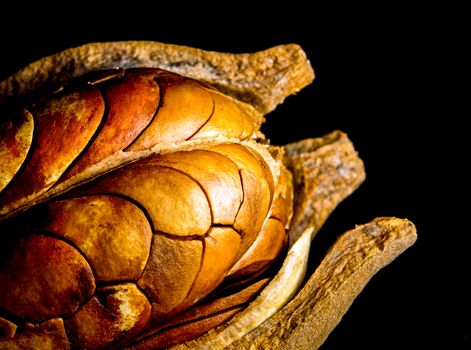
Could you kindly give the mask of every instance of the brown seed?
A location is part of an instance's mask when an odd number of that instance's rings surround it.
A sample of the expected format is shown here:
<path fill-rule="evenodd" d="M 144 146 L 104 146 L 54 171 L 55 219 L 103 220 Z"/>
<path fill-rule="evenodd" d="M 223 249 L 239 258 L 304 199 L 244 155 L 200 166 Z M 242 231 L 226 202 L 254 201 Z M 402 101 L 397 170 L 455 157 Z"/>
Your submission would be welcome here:
<path fill-rule="evenodd" d="M 5 310 L 18 317 L 32 321 L 37 322 L 64 315 L 72 315 L 84 301 L 92 295 L 95 289 L 95 283 L 93 273 L 88 263 L 76 249 L 58 238 L 41 235 L 32 235 L 24 239 L 22 238 L 9 247 L 7 255 L 2 257 L 2 264 L 0 268 L 0 309 Z"/>
<path fill-rule="evenodd" d="M 109 345 L 133 336 L 141 331 L 150 317 L 151 306 L 144 294 L 137 288 L 135 284 L 128 283 L 100 288 L 94 296 L 75 314 L 70 318 L 65 321 L 66 328 L 71 341 L 74 347 L 86 349 L 100 349 Z"/>
<path fill-rule="evenodd" d="M 137 280 L 142 274 L 149 255 L 152 237 L 152 231 L 150 224 L 142 211 L 135 204 L 115 196 L 86 196 L 78 198 L 53 202 L 48 204 L 45 222 L 43 229 L 63 237 L 73 243 L 87 258 L 94 272 L 96 282 L 109 282 L 127 280 Z"/>

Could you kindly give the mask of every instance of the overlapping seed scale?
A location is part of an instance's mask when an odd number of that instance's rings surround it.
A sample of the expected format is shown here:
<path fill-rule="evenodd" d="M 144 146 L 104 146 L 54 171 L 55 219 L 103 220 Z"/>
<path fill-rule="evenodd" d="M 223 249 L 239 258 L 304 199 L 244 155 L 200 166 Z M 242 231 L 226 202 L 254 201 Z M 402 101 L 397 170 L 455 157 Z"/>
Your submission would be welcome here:
<path fill-rule="evenodd" d="M 96 85 L 100 88 L 108 108 L 107 113 L 104 117 L 103 124 L 86 152 L 79 158 L 77 162 L 67 173 L 66 178 L 70 177 L 79 173 L 88 167 L 95 164 L 104 159 L 129 146 L 143 131 L 151 122 L 159 105 L 160 93 L 159 85 L 155 81 L 154 74 L 145 74 L 132 71 L 120 79 L 114 79 L 101 85 Z"/>
<path fill-rule="evenodd" d="M 287 243 L 288 237 L 286 228 L 291 214 L 292 200 L 291 176 L 286 169 L 282 169 L 278 178 L 278 187 L 276 196 L 272 202 L 270 209 L 270 216 L 268 216 L 255 240 L 226 275 L 229 283 L 239 283 L 236 281 L 247 281 L 254 278 L 264 272 L 281 254 Z"/>
<path fill-rule="evenodd" d="M 97 283 L 127 280 L 137 280 L 142 274 L 149 255 L 152 236 L 152 230 L 147 219 L 144 214 L 136 205 L 121 198 L 113 196 L 87 196 L 78 198 L 53 202 L 47 205 L 47 210 L 44 214 L 46 221 L 40 225 L 42 230 L 52 233 L 67 240 L 80 250 L 87 259 L 94 272 Z"/>
<path fill-rule="evenodd" d="M 2 333 L 6 336 L 0 336 L 0 349 L 70 349 L 71 345 L 69 341 L 64 326 L 63 318 L 54 318 L 52 319 L 38 323 L 31 323 L 27 322 L 20 328 L 12 324 L 10 328 L 6 329 L 7 333 Z M 2 319 L 0 316 L 0 330 L 5 330 L 2 326 Z"/>
<path fill-rule="evenodd" d="M 248 276 L 258 274 L 262 272 L 273 263 L 273 262 L 280 254 L 287 242 L 287 235 L 284 227 L 280 220 L 269 218 L 265 223 L 253 244 L 249 248 L 245 253 L 236 263 L 231 269 L 228 274 L 228 278 L 239 278 L 243 276 Z"/>
<path fill-rule="evenodd" d="M 32 110 L 34 121 L 34 135 L 29 156 L 22 172 L 15 174 L 14 181 L 11 185 L 6 187 L 0 195 L 0 215 L 5 214 L 14 209 L 46 192 L 60 177 L 85 148 L 96 131 L 101 121 L 105 107 L 103 99 L 98 89 L 91 86 L 74 89 L 38 104 Z M 27 118 L 24 122 L 26 125 L 19 127 L 19 132 L 25 128 L 30 129 L 31 120 Z M 1 162 L 3 170 L 5 162 Z"/>
<path fill-rule="evenodd" d="M 102 349 L 110 344 L 130 338 L 140 332 L 146 324 L 150 316 L 151 306 L 146 297 L 134 283 L 125 283 L 118 285 L 99 288 L 93 297 L 75 313 L 72 317 L 65 320 L 65 325 L 70 340 L 75 348 L 86 349 Z"/>
<path fill-rule="evenodd" d="M 0 120 L 4 120 L 0 125 L 0 158 L 2 162 L 0 169 L 0 191 L 4 189 L 10 182 L 14 176 L 18 171 L 25 160 L 32 142 L 34 127 L 34 123 L 32 115 L 27 110 L 23 110 L 19 115 L 0 116 Z"/>
<path fill-rule="evenodd" d="M 261 228 L 271 204 L 273 192 L 273 178 L 269 168 L 262 159 L 255 156 L 253 151 L 246 147 L 236 144 L 220 144 L 208 148 L 208 150 L 221 154 L 229 158 L 238 166 L 244 193 L 244 199 L 239 209 L 233 225 L 236 231 L 243 233 L 243 239 L 241 248 L 241 252 L 245 252 L 255 239 Z"/>
<path fill-rule="evenodd" d="M 190 291 L 187 296 L 181 308 L 185 309 L 199 301 L 217 287 L 223 280 L 230 267 L 234 264 L 239 254 L 239 250 L 241 245 L 241 239 L 239 234 L 231 228 L 227 227 L 213 227 L 203 241 L 204 247 L 204 256 L 201 263 L 198 277 L 194 282 Z"/>
<path fill-rule="evenodd" d="M 132 151 L 147 149 L 159 143 L 201 139 L 222 136 L 229 138 L 238 138 L 242 140 L 249 138 L 254 133 L 254 122 L 249 115 L 237 106 L 231 99 L 215 90 L 204 86 L 196 81 L 173 74 L 162 74 L 156 78 L 161 90 L 161 103 L 153 121 L 128 149 Z"/>
<path fill-rule="evenodd" d="M 202 236 L 208 231 L 211 225 L 211 210 L 203 188 L 189 176 L 184 173 L 170 168 L 149 164 L 146 160 L 137 162 L 98 179 L 80 189 L 77 193 L 84 194 L 99 194 L 107 193 L 121 196 L 139 205 L 147 214 L 154 230 L 170 233 L 177 236 Z"/>
<path fill-rule="evenodd" d="M 152 122 L 127 150 L 132 151 L 138 151 L 150 148 L 159 143 L 166 142 L 173 142 L 187 140 L 197 132 L 210 118 L 213 112 L 214 106 L 214 102 L 210 93 L 200 86 L 197 82 L 172 74 L 162 74 L 154 79 L 160 87 L 161 97 L 159 108 Z"/>
<path fill-rule="evenodd" d="M 114 70 L 95 73 L 96 78 L 90 77 L 88 84 L 78 83 L 45 97 L 22 115 L 12 117 L 12 121 L 3 122 L 0 131 L 0 155 L 9 162 L 2 162 L 0 172 L 0 215 L 5 215 L 47 192 L 57 181 L 61 182 L 81 173 L 92 166 L 120 152 L 147 150 L 158 144 L 216 137 L 237 138 L 242 140 L 251 137 L 254 131 L 254 123 L 251 117 L 226 96 L 191 79 L 157 69 L 131 69 L 120 73 Z M 33 124 L 35 130 L 33 139 Z"/>
<path fill-rule="evenodd" d="M 248 139 L 254 131 L 254 123 L 250 117 L 236 105 L 236 103 L 221 93 L 212 90 L 208 90 L 212 97 L 214 105 L 211 117 L 208 120 L 190 139 L 212 138 L 217 137 L 222 135 L 229 138 L 236 138 L 242 140 Z"/>
<path fill-rule="evenodd" d="M 194 182 L 200 185 L 206 195 L 210 205 L 212 218 L 212 224 L 219 224 L 232 225 L 236 217 L 243 200 L 244 195 L 238 166 L 230 158 L 210 150 L 193 150 L 195 151 L 175 152 L 160 156 L 147 159 L 142 164 L 158 166 L 175 170 L 190 177 Z"/>
<path fill-rule="evenodd" d="M 40 234 L 33 234 L 23 238 L 20 238 L 13 242 L 2 242 L 2 257 L 0 268 L 0 310 L 5 311 L 21 319 L 32 322 L 38 322 L 61 316 L 69 316 L 76 312 L 81 304 L 93 294 L 95 289 L 95 281 L 92 269 L 85 258 L 75 248 L 63 241 L 56 238 Z"/>

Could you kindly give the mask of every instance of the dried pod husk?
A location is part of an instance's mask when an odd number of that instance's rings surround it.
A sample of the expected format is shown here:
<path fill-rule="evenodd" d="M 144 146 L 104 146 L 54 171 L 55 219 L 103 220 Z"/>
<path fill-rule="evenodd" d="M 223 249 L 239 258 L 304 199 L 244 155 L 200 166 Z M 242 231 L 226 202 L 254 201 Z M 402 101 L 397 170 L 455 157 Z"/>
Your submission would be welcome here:
<path fill-rule="evenodd" d="M 318 349 L 323 343 L 329 334 L 341 320 L 356 297 L 375 274 L 411 246 L 417 239 L 416 229 L 413 223 L 405 219 L 390 217 L 377 218 L 366 224 L 358 226 L 340 236 L 328 252 L 305 285 L 293 299 L 273 317 L 261 326 L 232 344 L 228 349 Z"/>
<path fill-rule="evenodd" d="M 21 99 L 30 93 L 45 86 L 54 91 L 58 89 L 63 83 L 92 71 L 120 67 L 128 68 L 143 67 L 161 68 L 209 83 L 229 95 L 254 107 L 263 114 L 270 112 L 288 96 L 297 92 L 314 80 L 314 72 L 301 47 L 295 44 L 277 46 L 263 51 L 249 54 L 237 54 L 214 52 L 183 46 L 147 41 L 124 41 L 120 42 L 94 43 L 65 50 L 32 63 L 4 81 L 0 83 L 0 103 L 10 100 Z"/>

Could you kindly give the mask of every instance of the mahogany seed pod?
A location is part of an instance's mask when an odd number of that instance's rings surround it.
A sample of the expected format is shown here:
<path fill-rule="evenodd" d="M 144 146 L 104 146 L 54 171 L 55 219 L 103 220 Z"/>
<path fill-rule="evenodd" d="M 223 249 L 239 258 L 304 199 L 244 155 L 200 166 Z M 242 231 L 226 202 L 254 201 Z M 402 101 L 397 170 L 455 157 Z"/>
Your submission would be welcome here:
<path fill-rule="evenodd" d="M 0 204 L 3 258 L 0 262 L 0 279 L 6 287 L 0 293 L 0 345 L 9 348 L 117 348 L 155 349 L 190 341 L 177 348 L 246 348 L 240 337 L 251 338 L 251 345 L 264 347 L 277 327 L 285 334 L 282 341 L 272 335 L 270 347 L 293 348 L 319 346 L 356 294 L 347 288 L 337 298 L 344 301 L 319 334 L 321 315 L 306 326 L 317 338 L 301 336 L 284 323 L 283 313 L 296 312 L 293 302 L 277 313 L 296 292 L 304 274 L 311 239 L 336 205 L 364 180 L 363 165 L 345 135 L 338 133 L 281 148 L 269 146 L 259 129 L 263 114 L 311 81 L 314 74 L 303 52 L 295 45 L 282 46 L 251 55 L 230 55 L 150 42 L 127 42 L 84 45 L 35 62 L 0 84 L 1 102 L 19 101 L 23 110 L 8 109 L 0 125 L 0 155 L 6 160 L 0 170 Z M 122 69 L 135 66 L 165 68 L 211 83 L 237 99 L 227 97 L 209 85 L 159 69 Z M 408 238 L 400 248 L 379 258 L 371 274 L 415 241 Z M 292 247 L 279 273 L 276 264 L 286 250 L 288 227 Z M 68 81 L 93 69 L 112 68 L 117 61 L 122 68 L 96 72 Z M 363 273 L 354 286 L 357 294 L 366 281 Z M 220 327 L 195 341 L 191 339 L 222 323 Z M 405 237 L 415 237 L 415 232 L 404 226 Z M 33 91 L 48 82 L 54 85 Z M 257 300 L 245 307 L 264 288 Z M 308 316 L 311 308 L 299 311 Z M 274 315 L 272 325 L 266 319 Z"/>

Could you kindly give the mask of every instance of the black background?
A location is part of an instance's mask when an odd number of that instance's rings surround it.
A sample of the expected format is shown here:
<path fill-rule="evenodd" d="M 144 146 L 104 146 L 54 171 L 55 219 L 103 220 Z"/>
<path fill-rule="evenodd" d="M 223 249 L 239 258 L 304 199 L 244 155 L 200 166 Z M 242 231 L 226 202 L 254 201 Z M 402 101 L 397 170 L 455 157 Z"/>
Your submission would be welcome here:
<path fill-rule="evenodd" d="M 452 349 L 471 348 L 470 336 L 469 271 L 467 236 L 470 230 L 459 221 L 466 218 L 467 200 L 466 167 L 469 157 L 463 152 L 468 150 L 463 119 L 469 117 L 469 108 L 462 110 L 458 107 L 460 90 L 452 79 L 461 76 L 455 44 L 459 46 L 460 22 L 449 17 L 455 12 L 439 8 L 400 6 L 390 7 L 358 6 L 325 8 L 317 5 L 310 9 L 294 4 L 270 5 L 270 12 L 257 12 L 249 5 L 229 3 L 210 8 L 197 4 L 190 8 L 182 4 L 175 9 L 163 8 L 156 2 L 153 8 L 138 2 L 124 6 L 116 4 L 100 11 L 93 6 L 75 4 L 73 8 L 46 11 L 29 7 L 1 11 L 1 38 L 0 78 L 5 78 L 33 60 L 66 48 L 89 42 L 124 40 L 152 40 L 228 52 L 253 52 L 279 44 L 298 43 L 304 48 L 316 72 L 316 81 L 268 115 L 264 131 L 275 145 L 310 137 L 316 137 L 337 129 L 347 132 L 365 163 L 368 178 L 360 189 L 339 206 L 314 241 L 313 262 L 318 261 L 340 233 L 377 216 L 407 217 L 417 225 L 419 239 L 414 246 L 374 277 L 321 349 L 369 349 L 429 347 Z M 458 205 L 457 198 L 465 201 Z"/>

